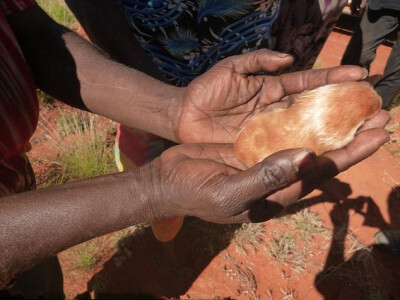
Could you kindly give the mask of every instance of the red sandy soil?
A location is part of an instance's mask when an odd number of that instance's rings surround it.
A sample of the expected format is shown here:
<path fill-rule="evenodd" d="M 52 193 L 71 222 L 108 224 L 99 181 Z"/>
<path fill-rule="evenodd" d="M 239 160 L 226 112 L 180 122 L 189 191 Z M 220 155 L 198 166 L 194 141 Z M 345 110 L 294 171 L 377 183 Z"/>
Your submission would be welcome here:
<path fill-rule="evenodd" d="M 384 254 L 374 247 L 374 234 L 381 229 L 400 228 L 400 149 L 399 145 L 400 125 L 400 107 L 392 110 L 392 120 L 388 127 L 391 132 L 391 142 L 382 147 L 376 154 L 345 172 L 324 186 L 324 191 L 316 191 L 286 211 L 286 217 L 264 223 L 258 233 L 253 236 L 258 238 L 253 250 L 247 242 L 241 242 L 234 232 L 238 229 L 239 225 L 225 226 L 212 225 L 195 219 L 187 219 L 174 242 L 163 246 L 155 240 L 148 226 L 128 229 L 122 232 L 101 237 L 94 241 L 99 249 L 99 261 L 91 270 L 85 271 L 74 268 L 78 256 L 76 247 L 59 254 L 64 276 L 64 291 L 67 297 L 126 298 L 162 297 L 191 299 L 206 298 L 263 299 L 400 299 L 400 258 Z M 317 213 L 326 228 L 324 233 L 302 237 L 292 224 L 293 214 L 307 208 Z M 318 60 L 319 67 L 338 66 L 349 37 L 333 31 Z M 289 234 L 295 238 L 295 249 L 280 261 L 269 254 L 270 246 L 284 234 Z M 372 66 L 371 75 L 381 75 L 390 48 L 382 46 L 378 51 L 378 58 Z M 39 131 L 37 143 L 33 145 L 33 152 L 45 149 Z M 46 172 L 40 162 L 33 166 L 38 173 Z M 237 250 L 242 245 L 247 251 L 247 255 Z M 249 232 L 247 239 L 253 238 Z M 113 245 L 119 240 L 118 246 Z"/>

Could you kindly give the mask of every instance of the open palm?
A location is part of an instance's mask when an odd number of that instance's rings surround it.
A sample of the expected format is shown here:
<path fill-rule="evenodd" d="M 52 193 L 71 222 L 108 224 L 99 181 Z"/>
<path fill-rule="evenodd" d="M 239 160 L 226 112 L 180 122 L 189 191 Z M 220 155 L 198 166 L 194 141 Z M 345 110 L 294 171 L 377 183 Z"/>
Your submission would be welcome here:
<path fill-rule="evenodd" d="M 285 74 L 277 76 L 265 75 L 269 73 L 276 72 L 290 66 L 293 62 L 293 56 L 263 49 L 242 55 L 232 56 L 221 61 L 204 74 L 196 79 L 187 87 L 176 124 L 176 134 L 179 141 L 184 143 L 191 142 L 206 142 L 229 143 L 234 142 L 238 133 L 251 116 L 276 105 L 285 98 L 293 96 L 306 90 L 315 88 L 326 84 L 360 80 L 365 76 L 365 72 L 362 68 L 354 66 L 344 66 L 330 69 L 312 70 Z"/>

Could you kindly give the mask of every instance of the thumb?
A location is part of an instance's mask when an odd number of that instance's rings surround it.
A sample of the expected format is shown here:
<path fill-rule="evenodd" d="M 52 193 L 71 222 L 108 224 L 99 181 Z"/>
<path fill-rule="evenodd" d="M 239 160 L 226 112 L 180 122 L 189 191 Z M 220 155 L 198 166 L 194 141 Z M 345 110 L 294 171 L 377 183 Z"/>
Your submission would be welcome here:
<path fill-rule="evenodd" d="M 287 186 L 294 182 L 299 180 L 302 176 L 315 167 L 316 161 L 316 157 L 315 153 L 307 149 L 291 149 L 278 152 L 268 157 L 258 164 L 249 169 L 236 174 L 232 176 L 227 187 L 228 189 L 227 194 L 232 195 L 231 200 L 232 202 L 231 207 L 238 213 L 242 212 L 250 207 L 259 200 L 264 198 L 270 194 Z"/>

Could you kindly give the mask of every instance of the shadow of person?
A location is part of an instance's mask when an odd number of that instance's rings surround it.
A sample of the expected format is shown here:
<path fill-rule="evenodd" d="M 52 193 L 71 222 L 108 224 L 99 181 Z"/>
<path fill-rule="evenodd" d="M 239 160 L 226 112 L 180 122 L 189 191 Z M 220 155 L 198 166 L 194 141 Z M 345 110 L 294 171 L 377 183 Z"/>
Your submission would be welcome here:
<path fill-rule="evenodd" d="M 373 247 L 372 248 L 357 242 L 357 237 L 349 228 L 349 213 L 351 209 L 364 217 L 364 225 L 377 228 L 381 230 L 394 229 L 400 229 L 400 186 L 396 186 L 391 192 L 388 199 L 390 222 L 385 221 L 378 207 L 371 197 L 360 197 L 337 202 L 329 214 L 334 227 L 329 252 L 323 270 L 315 277 L 315 286 L 325 299 L 370 299 L 378 297 L 385 299 L 399 299 L 400 291 L 400 260 L 396 257 L 385 254 Z"/>
<path fill-rule="evenodd" d="M 136 231 L 132 236 L 125 238 L 120 242 L 118 252 L 105 263 L 102 270 L 93 276 L 88 285 L 88 292 L 94 292 L 95 298 L 149 298 L 172 297 L 177 298 L 185 294 L 195 281 L 216 255 L 225 249 L 230 243 L 236 230 L 240 225 L 218 225 L 202 221 L 195 218 L 186 218 L 185 225 L 174 240 L 176 260 L 167 261 L 163 255 L 165 250 L 159 242 L 155 240 L 150 228 Z M 375 259 L 375 252 L 366 247 L 355 246 L 345 247 L 349 235 L 356 241 L 356 236 L 348 230 L 349 210 L 362 214 L 366 225 L 384 229 L 388 227 L 373 199 L 368 197 L 348 198 L 351 193 L 350 185 L 334 180 L 323 186 L 325 192 L 320 196 L 307 199 L 289 207 L 285 213 L 293 213 L 306 207 L 323 202 L 334 202 L 334 208 L 330 214 L 334 225 L 332 241 L 327 260 L 323 269 L 316 278 L 315 283 L 317 289 L 328 299 L 343 295 L 342 290 L 356 294 L 363 293 L 363 287 L 370 288 L 380 287 L 385 293 L 393 295 L 391 287 L 395 286 L 388 280 L 379 285 L 373 279 L 379 277 L 381 270 L 387 270 L 384 264 Z M 392 193 L 388 201 L 393 202 L 398 193 Z M 341 193 L 336 192 L 341 185 Z"/>
<path fill-rule="evenodd" d="M 175 259 L 168 259 L 168 255 L 164 255 L 165 247 L 155 239 L 151 231 L 150 227 L 135 231 L 134 234 L 121 240 L 118 247 L 118 252 L 105 263 L 102 270 L 93 276 L 88 285 L 88 291 L 94 293 L 96 299 L 151 298 L 172 297 L 176 298 L 185 293 L 214 257 L 229 245 L 235 230 L 241 225 L 221 225 L 210 223 L 194 218 L 185 218 L 185 223 L 174 241 L 174 247 Z"/>

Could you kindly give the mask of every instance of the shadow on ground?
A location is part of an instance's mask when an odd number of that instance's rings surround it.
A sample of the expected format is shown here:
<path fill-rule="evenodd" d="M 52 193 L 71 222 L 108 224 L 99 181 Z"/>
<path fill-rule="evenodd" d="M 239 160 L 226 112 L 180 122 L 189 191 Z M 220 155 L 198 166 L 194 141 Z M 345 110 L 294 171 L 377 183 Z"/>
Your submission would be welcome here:
<path fill-rule="evenodd" d="M 105 263 L 103 269 L 94 276 L 88 283 L 88 291 L 94 293 L 96 299 L 141 299 L 145 298 L 178 297 L 186 292 L 199 275 L 215 256 L 229 245 L 233 237 L 234 231 L 241 225 L 220 225 L 205 222 L 195 218 L 186 218 L 184 225 L 173 243 L 160 243 L 154 238 L 150 227 L 135 231 L 133 235 L 122 239 L 119 243 L 119 251 Z"/>
<path fill-rule="evenodd" d="M 294 213 L 304 208 L 323 202 L 331 202 L 335 203 L 333 208 L 330 212 L 330 216 L 333 226 L 331 243 L 326 261 L 322 271 L 317 274 L 314 282 L 316 289 L 320 292 L 324 299 L 400 299 L 400 260 L 398 256 L 388 255 L 374 247 L 369 247 L 357 242 L 357 235 L 349 229 L 349 218 L 352 212 L 362 215 L 364 219 L 363 225 L 383 230 L 400 229 L 400 186 L 394 187 L 388 198 L 388 211 L 391 220 L 386 223 L 379 208 L 371 197 L 346 198 L 352 193 L 348 184 L 335 179 L 329 183 L 337 190 L 348 191 L 340 199 L 329 193 L 325 193 L 321 196 L 308 199 L 297 203 L 290 208 L 288 213 Z"/>
<path fill-rule="evenodd" d="M 230 243 L 239 225 L 218 225 L 204 222 L 195 218 L 186 218 L 184 225 L 173 244 L 162 244 L 155 240 L 150 228 L 135 231 L 133 235 L 122 239 L 119 244 L 119 251 L 105 263 L 103 269 L 94 276 L 88 284 L 88 292 L 94 292 L 94 297 L 98 299 L 171 298 L 177 298 L 186 293 L 196 279 L 218 253 L 224 250 Z M 350 212 L 361 214 L 365 220 L 363 225 L 380 229 L 400 229 L 400 186 L 394 188 L 388 199 L 390 222 L 386 222 L 374 200 L 368 197 L 347 198 L 352 193 L 349 185 L 334 178 L 329 184 L 327 191 L 320 196 L 306 199 L 288 208 L 285 213 L 289 215 L 323 202 L 335 203 L 330 215 L 333 224 L 332 237 L 328 255 L 322 270 L 315 277 L 315 287 L 326 299 L 399 299 L 400 291 L 400 258 L 385 254 L 378 250 L 356 242 L 357 236 L 348 228 Z M 339 198 L 331 193 L 328 190 L 339 189 L 344 192 Z"/>

